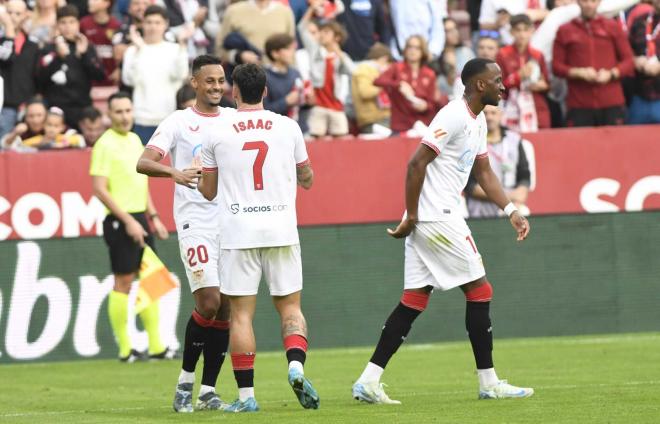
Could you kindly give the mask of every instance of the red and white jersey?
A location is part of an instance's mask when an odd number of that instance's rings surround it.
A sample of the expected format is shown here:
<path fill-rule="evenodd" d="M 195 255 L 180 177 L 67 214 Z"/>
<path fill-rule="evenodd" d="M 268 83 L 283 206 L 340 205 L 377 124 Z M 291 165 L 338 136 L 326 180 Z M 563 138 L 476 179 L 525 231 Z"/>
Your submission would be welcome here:
<path fill-rule="evenodd" d="M 308 163 L 308 157 L 302 133 L 297 123 L 290 118 L 265 110 L 240 110 L 227 119 L 219 120 L 215 130 L 205 138 L 202 150 L 204 171 L 219 171 L 220 226 L 221 230 L 220 245 L 221 249 L 240 249 L 294 245 L 299 243 L 296 212 L 297 166 L 303 166 Z"/>
<path fill-rule="evenodd" d="M 428 166 L 418 205 L 418 221 L 443 221 L 462 216 L 460 205 L 461 201 L 461 194 L 467 183 L 475 158 L 487 157 L 487 125 L 483 111 L 475 117 L 463 97 L 450 102 L 438 112 L 434 118 L 421 142 L 435 151 L 438 155 Z"/>
<path fill-rule="evenodd" d="M 175 111 L 163 120 L 148 143 L 146 147 L 157 151 L 164 157 L 169 154 L 171 155 L 172 166 L 180 170 L 194 166 L 202 166 L 201 154 L 203 138 L 214 128 L 214 122 L 236 112 L 231 108 L 220 108 L 218 113 L 211 114 L 200 112 L 194 106 L 183 110 Z M 206 200 L 198 190 L 175 184 L 173 210 L 177 231 L 187 230 L 192 231 L 199 229 L 217 231 L 218 213 L 218 198 L 210 202 Z"/>

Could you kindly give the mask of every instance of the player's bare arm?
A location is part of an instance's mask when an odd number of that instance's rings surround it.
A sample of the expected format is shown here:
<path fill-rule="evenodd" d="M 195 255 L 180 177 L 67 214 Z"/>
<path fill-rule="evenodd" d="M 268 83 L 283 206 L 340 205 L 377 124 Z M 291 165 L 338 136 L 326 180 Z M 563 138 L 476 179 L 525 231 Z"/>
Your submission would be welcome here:
<path fill-rule="evenodd" d="M 147 214 L 150 218 L 154 228 L 155 233 L 159 239 L 164 240 L 169 237 L 169 233 L 163 222 L 160 220 L 160 216 L 157 212 L 151 196 L 149 192 L 147 203 Z"/>
<path fill-rule="evenodd" d="M 409 235 L 414 228 L 417 221 L 419 199 L 426 174 L 426 167 L 436 158 L 437 154 L 429 147 L 421 143 L 409 162 L 407 170 L 405 192 L 406 190 L 406 216 L 394 230 L 388 229 L 388 234 L 395 238 L 403 238 Z"/>
<path fill-rule="evenodd" d="M 506 208 L 510 201 L 506 195 L 497 177 L 491 169 L 488 157 L 475 159 L 473 171 L 475 178 L 490 200 L 503 210 Z M 522 241 L 528 236 L 530 229 L 529 221 L 516 210 L 510 216 L 510 220 L 511 224 L 517 233 L 517 240 Z"/>
<path fill-rule="evenodd" d="M 160 163 L 163 157 L 157 150 L 146 148 L 138 161 L 136 168 L 137 172 L 154 177 L 159 177 L 172 178 L 176 183 L 187 187 L 193 189 L 195 188 L 201 176 L 201 167 L 191 167 L 183 170 L 179 170 L 173 167 Z"/>
<path fill-rule="evenodd" d="M 218 180 L 218 175 L 217 169 L 213 171 L 207 170 L 203 170 L 197 186 L 198 191 L 203 195 L 206 200 L 212 201 L 217 196 Z"/>
<path fill-rule="evenodd" d="M 94 195 L 109 209 L 111 213 L 124 224 L 127 233 L 131 239 L 141 246 L 144 246 L 144 238 L 147 234 L 146 232 L 139 222 L 128 213 L 122 210 L 113 199 L 108 189 L 108 178 L 103 176 L 92 176 L 92 182 Z"/>
<path fill-rule="evenodd" d="M 313 170 L 310 164 L 305 164 L 305 165 L 297 167 L 297 180 L 298 184 L 305 189 L 310 189 L 313 183 L 314 175 Z"/>

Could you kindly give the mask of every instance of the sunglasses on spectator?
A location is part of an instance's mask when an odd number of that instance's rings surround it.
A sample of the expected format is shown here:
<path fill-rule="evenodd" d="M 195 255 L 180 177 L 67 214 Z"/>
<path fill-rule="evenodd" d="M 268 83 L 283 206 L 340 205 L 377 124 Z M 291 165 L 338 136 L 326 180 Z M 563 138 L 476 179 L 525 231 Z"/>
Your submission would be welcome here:
<path fill-rule="evenodd" d="M 483 37 L 491 38 L 497 40 L 501 37 L 498 31 L 494 30 L 487 30 L 483 29 L 479 31 L 479 37 L 485 38 Z"/>

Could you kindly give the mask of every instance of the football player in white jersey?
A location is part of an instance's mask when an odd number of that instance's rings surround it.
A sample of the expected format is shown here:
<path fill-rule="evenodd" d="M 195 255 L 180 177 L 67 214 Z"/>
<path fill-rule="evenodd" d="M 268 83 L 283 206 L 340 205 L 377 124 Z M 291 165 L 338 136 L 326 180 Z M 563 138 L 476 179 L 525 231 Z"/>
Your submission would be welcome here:
<path fill-rule="evenodd" d="M 211 131 L 214 122 L 234 113 L 235 109 L 219 107 L 224 90 L 225 75 L 219 58 L 208 55 L 202 55 L 193 60 L 191 84 L 196 93 L 195 106 L 173 112 L 160 124 L 148 144 L 137 166 L 138 172 L 151 176 L 172 178 L 176 183 L 174 197 L 174 215 L 182 259 L 196 306 L 186 328 L 182 366 L 175 394 L 173 406 L 176 412 L 192 412 L 192 391 L 195 378 L 194 371 L 201 353 L 204 352 L 204 364 L 200 391 L 196 405 L 196 409 L 219 409 L 224 405 L 215 391 L 216 381 L 227 350 L 229 335 L 229 302 L 225 299 L 221 302 L 219 271 L 218 199 L 206 200 L 195 187 L 201 174 L 201 144 L 203 137 Z M 168 166 L 159 162 L 170 153 L 172 166 Z"/>
<path fill-rule="evenodd" d="M 237 67 L 232 74 L 234 98 L 237 102 L 238 110 L 232 117 L 219 121 L 214 132 L 205 139 L 203 149 L 203 172 L 198 189 L 208 199 L 215 198 L 219 187 L 220 210 L 221 292 L 229 297 L 231 306 L 230 341 L 232 363 L 240 397 L 224 411 L 229 412 L 253 412 L 259 409 L 254 394 L 254 360 L 256 347 L 252 324 L 259 283 L 263 274 L 269 287 L 274 304 L 280 316 L 282 336 L 289 365 L 288 380 L 303 407 L 315 409 L 319 407 L 319 397 L 304 373 L 307 345 L 306 323 L 300 307 L 302 284 L 302 271 L 296 212 L 296 200 L 297 184 L 308 190 L 312 185 L 313 175 L 301 130 L 294 120 L 263 109 L 263 98 L 266 93 L 266 74 L 262 68 L 253 64 L 246 64 Z"/>
<path fill-rule="evenodd" d="M 463 69 L 461 78 L 466 87 L 464 98 L 453 100 L 438 112 L 409 163 L 406 181 L 406 215 L 395 230 L 387 230 L 395 238 L 405 238 L 404 290 L 400 302 L 386 321 L 376 349 L 364 371 L 352 388 L 353 397 L 364 402 L 399 404 L 384 392 L 380 379 L 384 369 L 407 335 L 414 321 L 427 306 L 431 292 L 435 289 L 443 291 L 459 286 L 466 297 L 466 326 L 477 366 L 480 399 L 529 397 L 533 394 L 533 389 L 515 387 L 498 378 L 493 367 L 491 322 L 489 315 L 492 287 L 486 278 L 481 256 L 461 213 L 460 198 L 474 164 L 474 175 L 491 200 L 507 213 L 520 241 L 526 238 L 530 229 L 529 223 L 508 199 L 490 166 L 487 151 L 487 129 L 483 110 L 486 105 L 497 106 L 504 88 L 499 66 L 492 60 L 477 58 L 468 62 Z"/>

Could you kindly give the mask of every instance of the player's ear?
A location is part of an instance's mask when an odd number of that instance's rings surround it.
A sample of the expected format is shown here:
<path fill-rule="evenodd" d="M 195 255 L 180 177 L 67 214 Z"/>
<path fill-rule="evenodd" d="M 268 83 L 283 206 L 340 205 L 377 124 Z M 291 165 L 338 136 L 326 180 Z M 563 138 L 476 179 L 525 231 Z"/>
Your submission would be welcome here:
<path fill-rule="evenodd" d="M 267 97 L 268 92 L 267 85 L 266 87 L 265 85 L 264 90 L 262 94 L 262 99 Z"/>
<path fill-rule="evenodd" d="M 240 93 L 237 84 L 233 84 L 232 87 L 232 96 L 234 101 L 237 102 L 240 98 Z"/>

